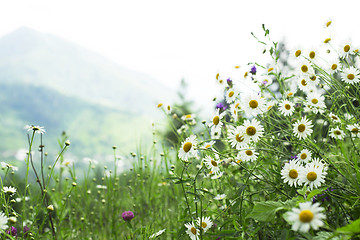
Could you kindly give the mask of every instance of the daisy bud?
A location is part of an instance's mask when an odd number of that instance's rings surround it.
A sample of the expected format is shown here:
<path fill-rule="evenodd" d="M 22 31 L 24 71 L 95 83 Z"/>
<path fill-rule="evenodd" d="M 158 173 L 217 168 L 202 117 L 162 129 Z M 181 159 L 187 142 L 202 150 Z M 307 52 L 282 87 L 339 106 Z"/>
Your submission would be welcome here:
<path fill-rule="evenodd" d="M 70 145 L 70 141 L 68 139 L 66 142 L 65 140 L 65 145 L 68 146 Z"/>
<path fill-rule="evenodd" d="M 48 211 L 52 212 L 53 210 L 54 212 L 54 206 L 52 204 L 47 207 Z"/>
<path fill-rule="evenodd" d="M 76 187 L 77 185 L 76 181 L 75 183 L 74 181 L 72 184 L 73 187 Z"/>
<path fill-rule="evenodd" d="M 8 220 L 12 223 L 16 223 L 17 221 L 16 217 L 10 217 Z"/>

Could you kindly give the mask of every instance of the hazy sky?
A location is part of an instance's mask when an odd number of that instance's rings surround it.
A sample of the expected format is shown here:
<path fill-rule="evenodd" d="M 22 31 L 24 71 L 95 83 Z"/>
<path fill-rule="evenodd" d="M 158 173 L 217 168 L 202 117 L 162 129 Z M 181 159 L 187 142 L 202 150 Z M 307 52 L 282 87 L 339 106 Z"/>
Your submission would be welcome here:
<path fill-rule="evenodd" d="M 191 98 L 197 98 L 198 104 L 211 104 L 210 100 L 215 96 L 215 76 L 217 72 L 225 72 L 237 65 L 245 66 L 246 62 L 262 60 L 260 46 L 250 34 L 251 31 L 261 33 L 261 24 L 264 23 L 270 30 L 271 37 L 276 40 L 286 39 L 291 45 L 316 45 L 319 40 L 319 34 L 325 21 L 330 17 L 341 36 L 350 37 L 360 43 L 359 29 L 360 25 L 355 9 L 360 5 L 357 1 L 320 1 L 316 0 L 294 1 L 265 1 L 189 0 L 174 1 L 170 0 L 134 0 L 118 1 L 64 0 L 0 1 L 0 37 L 22 26 L 26 26 L 42 32 L 54 34 L 97 52 L 128 68 L 146 73 L 169 86 L 176 87 L 182 77 L 190 84 L 189 94 Z"/>

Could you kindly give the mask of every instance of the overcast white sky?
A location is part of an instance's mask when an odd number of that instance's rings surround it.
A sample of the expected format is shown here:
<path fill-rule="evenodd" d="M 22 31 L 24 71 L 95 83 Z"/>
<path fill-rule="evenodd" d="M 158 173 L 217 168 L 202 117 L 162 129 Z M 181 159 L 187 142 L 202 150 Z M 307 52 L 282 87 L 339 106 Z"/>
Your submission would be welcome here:
<path fill-rule="evenodd" d="M 182 77 L 190 84 L 190 97 L 197 100 L 201 104 L 211 104 L 210 100 L 215 96 L 215 76 L 217 72 L 225 72 L 237 65 L 243 65 L 253 60 L 261 61 L 260 46 L 250 34 L 251 31 L 261 33 L 261 24 L 264 23 L 270 30 L 271 37 L 275 40 L 286 39 L 291 45 L 313 45 L 317 43 L 322 26 L 328 18 L 332 18 L 337 31 L 342 35 L 360 43 L 359 29 L 360 23 L 356 13 L 360 4 L 355 1 L 322 1 L 318 0 L 290 1 L 264 1 L 190 0 L 128 0 L 124 1 L 58 0 L 13 0 L 0 2 L 0 37 L 22 26 L 26 26 L 42 32 L 54 34 L 97 52 L 115 61 L 125 67 L 148 74 L 169 86 L 176 87 Z"/>

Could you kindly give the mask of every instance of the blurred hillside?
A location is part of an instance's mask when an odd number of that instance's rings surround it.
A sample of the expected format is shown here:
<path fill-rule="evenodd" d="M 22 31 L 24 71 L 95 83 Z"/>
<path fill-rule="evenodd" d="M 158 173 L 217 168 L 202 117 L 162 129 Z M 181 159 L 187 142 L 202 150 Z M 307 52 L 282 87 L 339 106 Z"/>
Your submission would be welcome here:
<path fill-rule="evenodd" d="M 53 147 L 57 152 L 57 141 L 62 131 L 66 131 L 72 144 L 71 153 L 79 157 L 91 157 L 96 154 L 112 154 L 112 146 L 117 145 L 120 151 L 127 153 L 135 150 L 138 145 L 151 141 L 151 120 L 161 115 L 154 108 L 159 101 L 172 101 L 173 91 L 169 89 L 147 75 L 126 69 L 107 59 L 72 43 L 52 35 L 42 33 L 26 28 L 22 28 L 0 39 L 0 116 L 0 135 L 2 139 L 6 139 L 0 146 L 0 151 L 15 151 L 20 148 L 27 148 L 27 142 L 24 125 L 29 124 L 44 126 L 47 132 L 44 137 L 49 153 Z"/>

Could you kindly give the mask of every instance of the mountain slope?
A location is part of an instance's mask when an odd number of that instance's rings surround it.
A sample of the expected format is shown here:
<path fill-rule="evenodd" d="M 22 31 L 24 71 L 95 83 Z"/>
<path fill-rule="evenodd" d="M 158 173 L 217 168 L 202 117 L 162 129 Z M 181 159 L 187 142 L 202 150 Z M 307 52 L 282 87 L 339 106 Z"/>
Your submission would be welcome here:
<path fill-rule="evenodd" d="M 172 99 L 173 91 L 146 75 L 126 69 L 107 59 L 99 55 L 53 35 L 41 33 L 27 28 L 21 28 L 0 39 L 0 82 L 5 83 L 19 83 L 50 87 L 65 94 L 78 97 L 90 102 L 99 103 L 119 109 L 144 114 L 150 114 L 154 111 L 150 111 L 156 102 Z"/>

